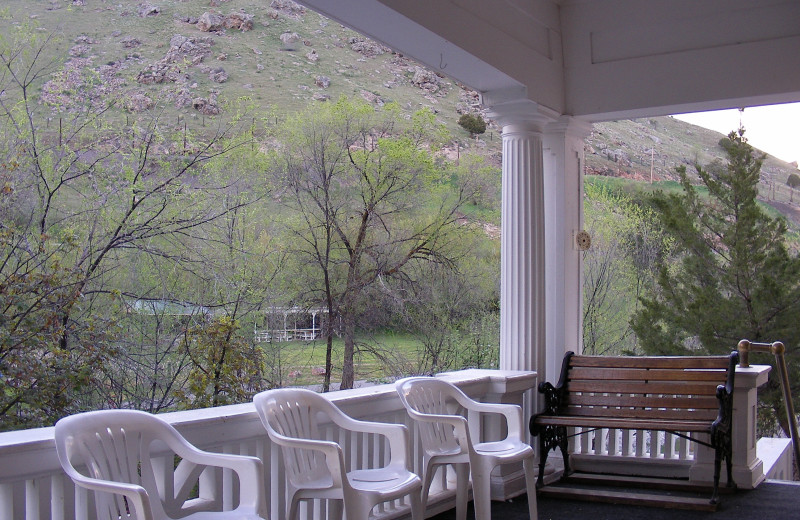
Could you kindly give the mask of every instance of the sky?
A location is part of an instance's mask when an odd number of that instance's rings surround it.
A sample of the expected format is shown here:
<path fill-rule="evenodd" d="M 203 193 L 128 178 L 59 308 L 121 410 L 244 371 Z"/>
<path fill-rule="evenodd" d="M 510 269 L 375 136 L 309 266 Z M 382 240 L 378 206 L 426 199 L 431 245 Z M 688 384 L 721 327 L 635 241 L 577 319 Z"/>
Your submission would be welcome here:
<path fill-rule="evenodd" d="M 788 162 L 796 161 L 800 164 L 800 103 L 785 104 L 745 108 L 741 113 L 736 109 L 688 114 L 674 115 L 675 118 L 722 133 L 726 135 L 731 131 L 739 128 L 740 120 L 745 130 L 745 136 L 751 145 L 775 157 Z"/>

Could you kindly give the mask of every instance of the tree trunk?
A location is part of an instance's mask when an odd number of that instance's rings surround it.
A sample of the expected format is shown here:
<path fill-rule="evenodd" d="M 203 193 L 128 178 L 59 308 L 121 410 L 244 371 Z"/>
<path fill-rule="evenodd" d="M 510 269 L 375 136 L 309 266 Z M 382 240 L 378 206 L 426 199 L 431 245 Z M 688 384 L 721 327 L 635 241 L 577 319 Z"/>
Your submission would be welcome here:
<path fill-rule="evenodd" d="M 326 339 L 326 352 L 325 371 L 322 392 L 329 392 L 330 388 L 332 365 L 332 355 L 333 333 L 333 328 L 331 323 L 329 323 L 327 328 Z"/>
<path fill-rule="evenodd" d="M 342 369 L 342 377 L 340 389 L 351 389 L 354 385 L 354 363 L 355 341 L 355 312 L 349 307 L 342 313 L 343 323 L 344 351 Z"/>

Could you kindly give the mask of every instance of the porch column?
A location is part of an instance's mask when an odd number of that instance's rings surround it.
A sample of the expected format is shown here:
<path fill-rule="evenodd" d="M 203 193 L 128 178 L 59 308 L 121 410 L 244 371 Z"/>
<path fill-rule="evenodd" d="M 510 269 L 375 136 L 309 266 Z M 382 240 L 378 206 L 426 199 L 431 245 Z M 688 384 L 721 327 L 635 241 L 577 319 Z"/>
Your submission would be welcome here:
<path fill-rule="evenodd" d="M 584 138 L 591 132 L 591 123 L 569 116 L 563 116 L 545 127 L 543 137 L 545 236 L 545 281 L 546 321 L 545 330 L 546 360 L 544 369 L 539 371 L 539 381 L 557 382 L 564 354 L 568 351 L 582 353 L 582 319 L 583 315 L 582 268 L 583 253 L 577 246 L 575 239 L 577 233 L 583 229 Z"/>
<path fill-rule="evenodd" d="M 544 368 L 545 353 L 545 243 L 543 146 L 542 137 L 545 124 L 555 119 L 544 116 L 535 103 L 517 101 L 491 106 L 489 116 L 502 126 L 503 156 L 502 165 L 501 255 L 500 322 L 500 369 L 537 371 Z"/>

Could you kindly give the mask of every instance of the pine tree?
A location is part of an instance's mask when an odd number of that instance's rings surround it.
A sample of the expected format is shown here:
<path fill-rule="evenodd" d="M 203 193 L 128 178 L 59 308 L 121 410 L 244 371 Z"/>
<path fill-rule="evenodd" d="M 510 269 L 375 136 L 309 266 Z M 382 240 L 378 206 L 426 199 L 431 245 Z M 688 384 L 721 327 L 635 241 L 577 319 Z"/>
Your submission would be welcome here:
<path fill-rule="evenodd" d="M 703 186 L 693 186 L 684 166 L 679 168 L 682 194 L 656 194 L 652 201 L 667 231 L 675 237 L 679 257 L 677 262 L 662 267 L 651 295 L 641 299 L 642 307 L 633 317 L 631 324 L 645 352 L 652 354 L 725 354 L 733 350 L 741 339 L 762 342 L 783 341 L 787 347 L 786 355 L 791 380 L 800 383 L 800 362 L 797 358 L 800 333 L 800 258 L 789 253 L 785 244 L 785 221 L 768 216 L 757 202 L 759 176 L 764 156 L 756 153 L 744 137 L 744 128 L 719 141 L 727 156 L 727 165 L 717 161 L 705 167 L 694 166 Z M 783 430 L 788 431 L 778 374 L 773 369 L 767 391 L 759 394 L 763 403 L 773 410 Z M 772 363 L 773 359 L 763 355 L 755 363 Z M 798 397 L 800 385 L 792 393 Z"/>

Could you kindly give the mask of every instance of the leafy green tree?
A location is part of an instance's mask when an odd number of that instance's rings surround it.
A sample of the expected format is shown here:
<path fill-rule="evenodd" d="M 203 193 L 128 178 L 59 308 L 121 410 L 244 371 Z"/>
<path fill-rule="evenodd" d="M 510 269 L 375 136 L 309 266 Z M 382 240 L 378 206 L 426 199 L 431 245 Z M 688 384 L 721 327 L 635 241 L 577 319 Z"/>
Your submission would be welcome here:
<path fill-rule="evenodd" d="M 443 130 L 430 111 L 417 111 L 407 123 L 397 112 L 397 106 L 390 105 L 376 111 L 368 104 L 341 99 L 335 103 L 315 107 L 288 119 L 278 136 L 281 146 L 276 156 L 277 185 L 286 187 L 280 200 L 295 212 L 296 217 L 289 227 L 291 252 L 309 267 L 304 282 L 308 301 L 326 306 L 329 320 L 326 329 L 326 389 L 331 373 L 333 325 L 339 326 L 344 342 L 341 388 L 352 388 L 354 381 L 355 334 L 361 309 L 367 305 L 368 290 L 396 277 L 404 277 L 410 263 L 415 260 L 447 262 L 444 246 L 456 228 L 459 208 L 471 197 L 470 187 L 454 183 L 443 164 L 435 160 L 430 145 L 441 141 Z"/>
<path fill-rule="evenodd" d="M 41 83 L 60 68 L 59 60 L 47 60 L 53 41 L 22 29 L 0 36 L 0 164 L 0 230 L 4 235 L 0 248 L 0 286 L 5 286 L 0 334 L 0 428 L 45 425 L 67 413 L 126 402 L 122 388 L 127 379 L 111 361 L 123 353 L 115 337 L 125 301 L 141 297 L 141 286 L 128 278 L 130 263 L 150 259 L 178 264 L 185 260 L 184 250 L 203 227 L 245 203 L 217 205 L 217 196 L 230 188 L 207 173 L 206 164 L 249 141 L 251 133 L 240 132 L 241 112 L 224 120 L 201 136 L 187 132 L 176 136 L 164 131 L 157 115 L 145 115 L 124 128 L 115 124 L 114 100 L 105 95 L 97 78 L 88 72 L 80 89 L 72 94 L 69 107 L 38 102 Z M 52 127 L 47 122 L 55 112 L 61 123 Z"/>
<path fill-rule="evenodd" d="M 458 124 L 473 136 L 485 133 L 487 126 L 485 120 L 479 115 L 475 115 L 467 113 L 462 115 L 458 120 Z"/>
<path fill-rule="evenodd" d="M 768 217 L 756 201 L 760 171 L 764 156 L 756 154 L 744 137 L 744 128 L 719 142 L 727 155 L 727 164 L 716 162 L 705 167 L 695 166 L 703 188 L 693 186 L 684 167 L 679 169 L 683 194 L 657 195 L 652 201 L 666 229 L 673 235 L 680 257 L 678 265 L 663 265 L 652 294 L 641 299 L 642 307 L 633 318 L 631 324 L 644 350 L 652 354 L 722 354 L 731 352 L 742 338 L 757 342 L 783 341 L 787 346 L 787 358 L 791 381 L 800 382 L 800 364 L 797 360 L 800 331 L 796 320 L 800 312 L 800 258 L 789 254 L 784 242 L 785 226 L 784 221 Z M 760 392 L 760 398 L 774 413 L 784 431 L 788 431 L 777 371 L 773 370 L 766 392 Z M 793 394 L 797 397 L 800 387 L 794 387 Z"/>
<path fill-rule="evenodd" d="M 635 338 L 629 324 L 630 318 L 638 306 L 638 299 L 648 287 L 654 283 L 659 267 L 670 253 L 671 241 L 663 232 L 654 212 L 631 195 L 611 191 L 599 178 L 585 182 L 585 216 L 586 228 L 593 238 L 591 248 L 583 253 L 583 344 L 585 353 L 596 355 L 614 355 L 636 352 Z"/>
<path fill-rule="evenodd" d="M 254 394 L 264 389 L 264 359 L 263 352 L 239 334 L 237 323 L 228 316 L 220 316 L 187 330 L 184 340 L 184 347 L 192 362 L 192 366 L 187 386 L 178 390 L 178 399 L 185 408 L 200 408 L 239 403 L 251 399 Z"/>

